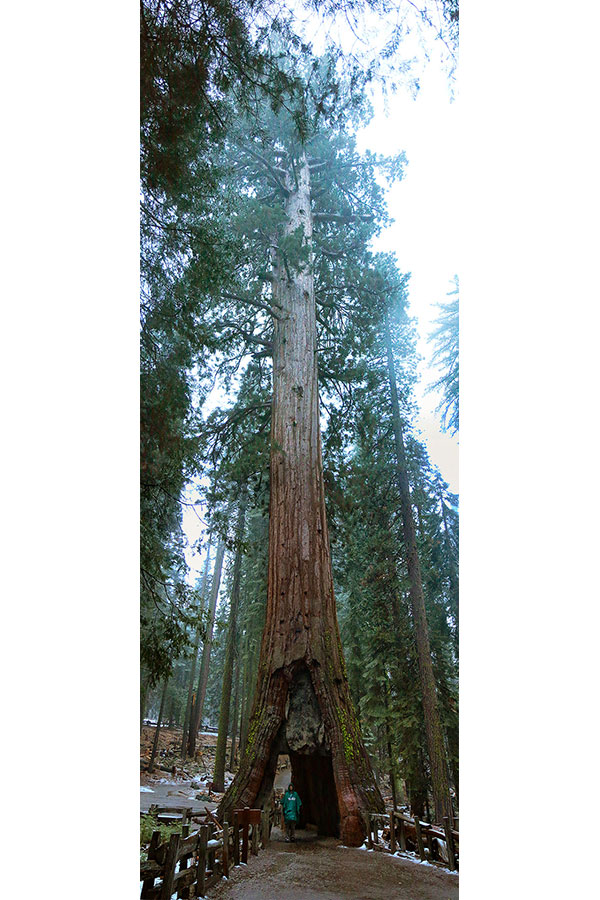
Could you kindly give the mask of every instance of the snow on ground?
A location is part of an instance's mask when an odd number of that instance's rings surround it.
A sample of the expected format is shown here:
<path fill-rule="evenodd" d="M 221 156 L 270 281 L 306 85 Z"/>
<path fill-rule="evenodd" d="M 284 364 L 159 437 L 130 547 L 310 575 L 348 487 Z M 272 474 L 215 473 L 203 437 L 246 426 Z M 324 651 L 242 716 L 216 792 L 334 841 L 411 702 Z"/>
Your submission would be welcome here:
<path fill-rule="evenodd" d="M 428 861 L 420 859 L 417 854 L 410 851 L 403 852 L 398 850 L 395 854 L 387 854 L 395 858 L 404 860 L 432 868 L 441 868 Z M 364 844 L 357 848 L 348 847 L 344 845 L 338 845 L 338 849 L 352 849 L 363 850 L 370 853 L 377 852 L 373 849 L 369 848 L 366 842 Z M 458 876 L 458 871 L 452 871 L 444 865 L 443 870 L 448 874 L 454 875 Z"/>
<path fill-rule="evenodd" d="M 150 788 L 144 786 L 140 786 L 140 792 L 148 792 L 153 793 L 154 791 Z"/>
<path fill-rule="evenodd" d="M 405 853 L 398 851 L 394 854 L 390 854 L 395 858 L 405 860 L 424 866 L 435 868 L 441 868 L 428 861 L 421 860 L 416 854 L 411 853 L 408 851 Z M 458 876 L 458 871 L 453 871 L 443 866 L 445 873 Z"/>

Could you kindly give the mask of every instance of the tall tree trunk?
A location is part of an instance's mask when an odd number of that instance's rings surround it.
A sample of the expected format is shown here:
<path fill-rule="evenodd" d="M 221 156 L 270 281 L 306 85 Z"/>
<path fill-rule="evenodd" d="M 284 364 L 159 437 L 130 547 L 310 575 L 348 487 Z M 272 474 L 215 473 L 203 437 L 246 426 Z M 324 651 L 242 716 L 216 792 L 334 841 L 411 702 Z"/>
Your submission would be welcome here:
<path fill-rule="evenodd" d="M 145 715 L 148 689 L 147 684 L 147 680 L 141 678 L 140 691 L 140 737 L 143 731 L 143 724 Z"/>
<path fill-rule="evenodd" d="M 251 701 L 250 693 L 251 689 L 251 678 L 250 674 L 251 670 L 250 650 L 248 634 L 246 633 L 244 641 L 244 663 L 242 683 L 242 700 L 240 716 L 240 743 L 239 741 L 240 756 L 244 753 L 246 745 L 248 726 L 249 712 Z"/>
<path fill-rule="evenodd" d="M 430 766 L 436 821 L 442 822 L 444 816 L 453 817 L 449 783 L 448 766 L 439 714 L 436 686 L 432 664 L 427 621 L 408 477 L 391 338 L 388 319 L 386 315 L 385 331 L 388 371 L 391 396 L 393 425 L 400 496 L 401 513 L 409 582 L 409 596 L 414 625 L 414 631 L 419 667 L 427 743 Z"/>
<path fill-rule="evenodd" d="M 390 712 L 389 697 L 389 686 L 386 680 L 382 687 L 382 691 L 384 700 L 385 712 L 385 725 L 386 745 L 388 758 L 390 782 L 392 794 L 393 809 L 397 809 L 396 763 L 393 756 L 391 734 Z"/>
<path fill-rule="evenodd" d="M 201 630 L 199 625 L 196 632 L 192 658 L 185 717 L 183 729 L 181 750 L 182 760 L 185 760 L 189 729 L 193 706 L 195 676 L 198 657 L 199 643 Z M 212 534 L 209 533 L 206 559 L 201 583 L 200 596 L 200 601 L 201 609 L 203 612 L 205 600 L 208 572 L 210 561 L 211 540 Z"/>
<path fill-rule="evenodd" d="M 224 779 L 227 735 L 229 728 L 229 720 L 235 648 L 237 633 L 237 618 L 239 603 L 242 556 L 241 544 L 243 539 L 245 525 L 246 505 L 247 501 L 245 494 L 241 500 L 236 531 L 236 544 L 237 548 L 234 564 L 230 606 L 230 611 L 225 653 L 218 731 L 213 782 L 213 790 L 217 792 L 224 792 Z"/>
<path fill-rule="evenodd" d="M 366 833 L 366 812 L 385 809 L 361 736 L 348 685 L 334 599 L 322 469 L 318 392 L 316 324 L 312 253 L 312 219 L 309 166 L 303 153 L 287 177 L 286 236 L 293 236 L 288 248 L 302 235 L 303 261 L 290 259 L 282 248 L 274 253 L 273 301 L 277 314 L 274 320 L 268 584 L 266 618 L 261 648 L 257 692 L 250 721 L 245 755 L 239 770 L 219 809 L 221 817 L 228 819 L 234 808 L 267 804 L 271 792 L 279 753 L 289 753 L 294 784 L 302 800 L 306 820 L 317 824 L 320 834 L 339 834 L 346 845 L 360 845 Z"/>
<path fill-rule="evenodd" d="M 229 764 L 229 771 L 233 771 L 235 763 L 236 742 L 238 731 L 239 711 L 240 673 L 239 655 L 236 667 L 235 684 L 235 689 L 233 701 L 233 713 L 231 733 L 231 746 Z"/>
<path fill-rule="evenodd" d="M 213 634 L 216 605 L 220 584 L 225 545 L 224 541 L 220 539 L 217 550 L 213 574 L 208 614 L 207 631 L 203 647 L 202 660 L 190 730 L 188 744 L 188 755 L 193 758 L 195 754 L 197 735 L 201 722 L 207 685 Z"/>
<path fill-rule="evenodd" d="M 148 772 L 152 772 L 157 751 L 164 707 L 168 688 L 169 678 L 165 678 L 158 716 L 156 729 Z"/>

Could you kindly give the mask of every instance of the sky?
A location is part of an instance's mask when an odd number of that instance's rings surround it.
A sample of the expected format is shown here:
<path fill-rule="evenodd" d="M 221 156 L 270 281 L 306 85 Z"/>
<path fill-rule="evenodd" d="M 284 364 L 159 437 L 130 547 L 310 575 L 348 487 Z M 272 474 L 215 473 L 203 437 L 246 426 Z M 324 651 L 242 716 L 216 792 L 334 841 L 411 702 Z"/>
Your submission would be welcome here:
<path fill-rule="evenodd" d="M 417 349 L 422 359 L 419 365 L 420 380 L 417 389 L 417 400 L 421 413 L 416 423 L 430 456 L 453 492 L 458 493 L 458 435 L 452 437 L 441 430 L 439 413 L 434 412 L 441 396 L 437 393 L 427 393 L 426 388 L 442 373 L 427 366 L 433 349 L 428 339 L 439 311 L 438 304 L 448 302 L 447 294 L 454 288 L 452 280 L 458 269 L 459 250 L 456 211 L 459 203 L 457 190 L 458 150 L 458 103 L 450 101 L 446 79 L 438 66 L 430 65 L 419 77 L 420 89 L 415 99 L 407 92 L 400 92 L 389 98 L 387 116 L 382 108 L 378 109 L 371 123 L 359 136 L 359 148 L 389 154 L 404 150 L 408 161 L 403 179 L 391 187 L 387 195 L 389 211 L 394 223 L 376 240 L 376 250 L 395 251 L 402 272 L 411 272 L 409 288 L 409 314 L 416 319 L 418 339 Z"/>

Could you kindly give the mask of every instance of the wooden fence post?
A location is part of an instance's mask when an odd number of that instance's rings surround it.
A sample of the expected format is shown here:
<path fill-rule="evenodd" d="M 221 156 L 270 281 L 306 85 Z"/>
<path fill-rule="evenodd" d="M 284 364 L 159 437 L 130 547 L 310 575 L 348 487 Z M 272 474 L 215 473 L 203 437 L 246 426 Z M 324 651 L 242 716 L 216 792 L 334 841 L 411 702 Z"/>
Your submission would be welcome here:
<path fill-rule="evenodd" d="M 268 810 L 263 811 L 261 818 L 262 820 L 261 826 L 262 830 L 262 845 L 263 849 L 266 849 L 269 843 L 269 822 L 270 816 Z"/>
<path fill-rule="evenodd" d="M 422 861 L 426 861 L 426 855 L 424 847 L 420 824 L 419 820 L 416 815 L 414 818 L 414 823 L 416 835 L 416 838 L 419 855 Z"/>
<path fill-rule="evenodd" d="M 202 825 L 200 828 L 200 835 L 198 851 L 198 858 L 196 883 L 198 896 L 205 897 L 206 868 L 207 856 L 208 830 L 208 825 Z"/>
<path fill-rule="evenodd" d="M 170 900 L 173 892 L 173 883 L 180 840 L 180 834 L 172 834 L 170 840 L 165 863 L 163 881 L 160 896 L 160 900 Z"/>
<path fill-rule="evenodd" d="M 178 890 L 177 895 L 178 898 L 189 898 L 190 891 L 188 886 Z M 180 871 L 187 869 L 189 864 L 189 855 L 186 855 L 180 858 Z M 188 837 L 190 828 L 189 824 L 184 824 L 181 829 L 181 838 L 184 839 Z"/>
<path fill-rule="evenodd" d="M 153 831 L 148 851 L 148 860 L 154 860 L 155 856 L 155 852 L 160 842 L 160 831 Z M 144 880 L 143 882 L 141 894 L 142 897 L 146 896 L 147 891 L 153 887 L 155 879 L 154 876 Z"/>
<path fill-rule="evenodd" d="M 371 813 L 368 813 L 368 832 L 367 841 L 369 849 L 373 849 L 372 828 L 372 824 Z"/>
<path fill-rule="evenodd" d="M 227 821 L 223 821 L 223 840 L 222 859 L 223 875 L 227 878 L 229 878 L 229 825 Z"/>
<path fill-rule="evenodd" d="M 214 874 L 216 870 L 216 851 L 209 848 L 207 853 L 208 863 L 208 869 Z M 213 825 L 209 824 L 208 827 L 208 838 L 209 842 L 215 838 L 216 834 L 216 830 Z"/>
<path fill-rule="evenodd" d="M 242 834 L 242 855 L 241 860 L 243 864 L 247 864 L 248 860 L 248 845 L 249 827 L 247 819 L 247 815 L 243 817 Z M 244 813 L 248 808 L 249 807 L 244 807 Z"/>
<path fill-rule="evenodd" d="M 435 840 L 429 828 L 427 828 L 425 833 L 430 860 L 433 860 L 437 858 L 437 845 L 435 844 Z"/>
<path fill-rule="evenodd" d="M 456 871 L 456 857 L 454 843 L 454 838 L 452 832 L 452 824 L 449 817 L 445 816 L 443 819 L 449 863 L 449 867 L 451 871 Z"/>
<path fill-rule="evenodd" d="M 234 810 L 233 823 L 233 846 L 234 866 L 239 866 L 240 862 L 239 829 L 238 813 Z"/>
<path fill-rule="evenodd" d="M 399 835 L 400 847 L 401 851 L 406 852 L 407 847 L 406 844 L 406 824 L 404 818 L 399 818 Z"/>
<path fill-rule="evenodd" d="M 393 809 L 390 813 L 390 849 L 392 854 L 396 852 L 396 844 L 395 823 L 394 821 L 395 817 L 395 813 Z"/>

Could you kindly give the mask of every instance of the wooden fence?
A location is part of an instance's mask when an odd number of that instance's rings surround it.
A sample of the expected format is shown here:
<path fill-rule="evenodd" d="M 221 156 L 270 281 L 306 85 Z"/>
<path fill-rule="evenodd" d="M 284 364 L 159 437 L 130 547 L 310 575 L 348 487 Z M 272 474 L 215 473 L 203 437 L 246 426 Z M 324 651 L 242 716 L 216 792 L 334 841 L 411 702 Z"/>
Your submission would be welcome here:
<path fill-rule="evenodd" d="M 261 845 L 263 849 L 268 845 L 271 823 L 269 813 L 261 810 L 241 810 L 234 812 L 232 826 L 224 822 L 222 828 L 215 821 L 200 825 L 198 829 L 190 833 L 191 827 L 187 822 L 181 825 L 181 833 L 175 833 L 166 841 L 160 842 L 160 832 L 154 830 L 148 851 L 148 861 L 140 863 L 141 900 L 169 900 L 175 892 L 178 898 L 204 897 L 207 889 L 217 883 L 223 876 L 228 878 L 230 864 L 237 865 L 248 862 L 248 854 L 257 855 Z"/>
<path fill-rule="evenodd" d="M 443 828 L 423 822 L 416 817 L 413 819 L 396 810 L 389 814 L 369 813 L 367 842 L 369 849 L 387 849 L 380 845 L 377 825 L 379 821 L 389 822 L 390 853 L 395 853 L 398 849 L 402 852 L 407 852 L 407 839 L 413 843 L 421 860 L 447 867 L 452 871 L 457 871 L 459 859 L 458 852 L 459 832 L 452 827 L 449 818 L 445 816 Z M 444 841 L 448 862 L 442 860 L 438 840 Z"/>

